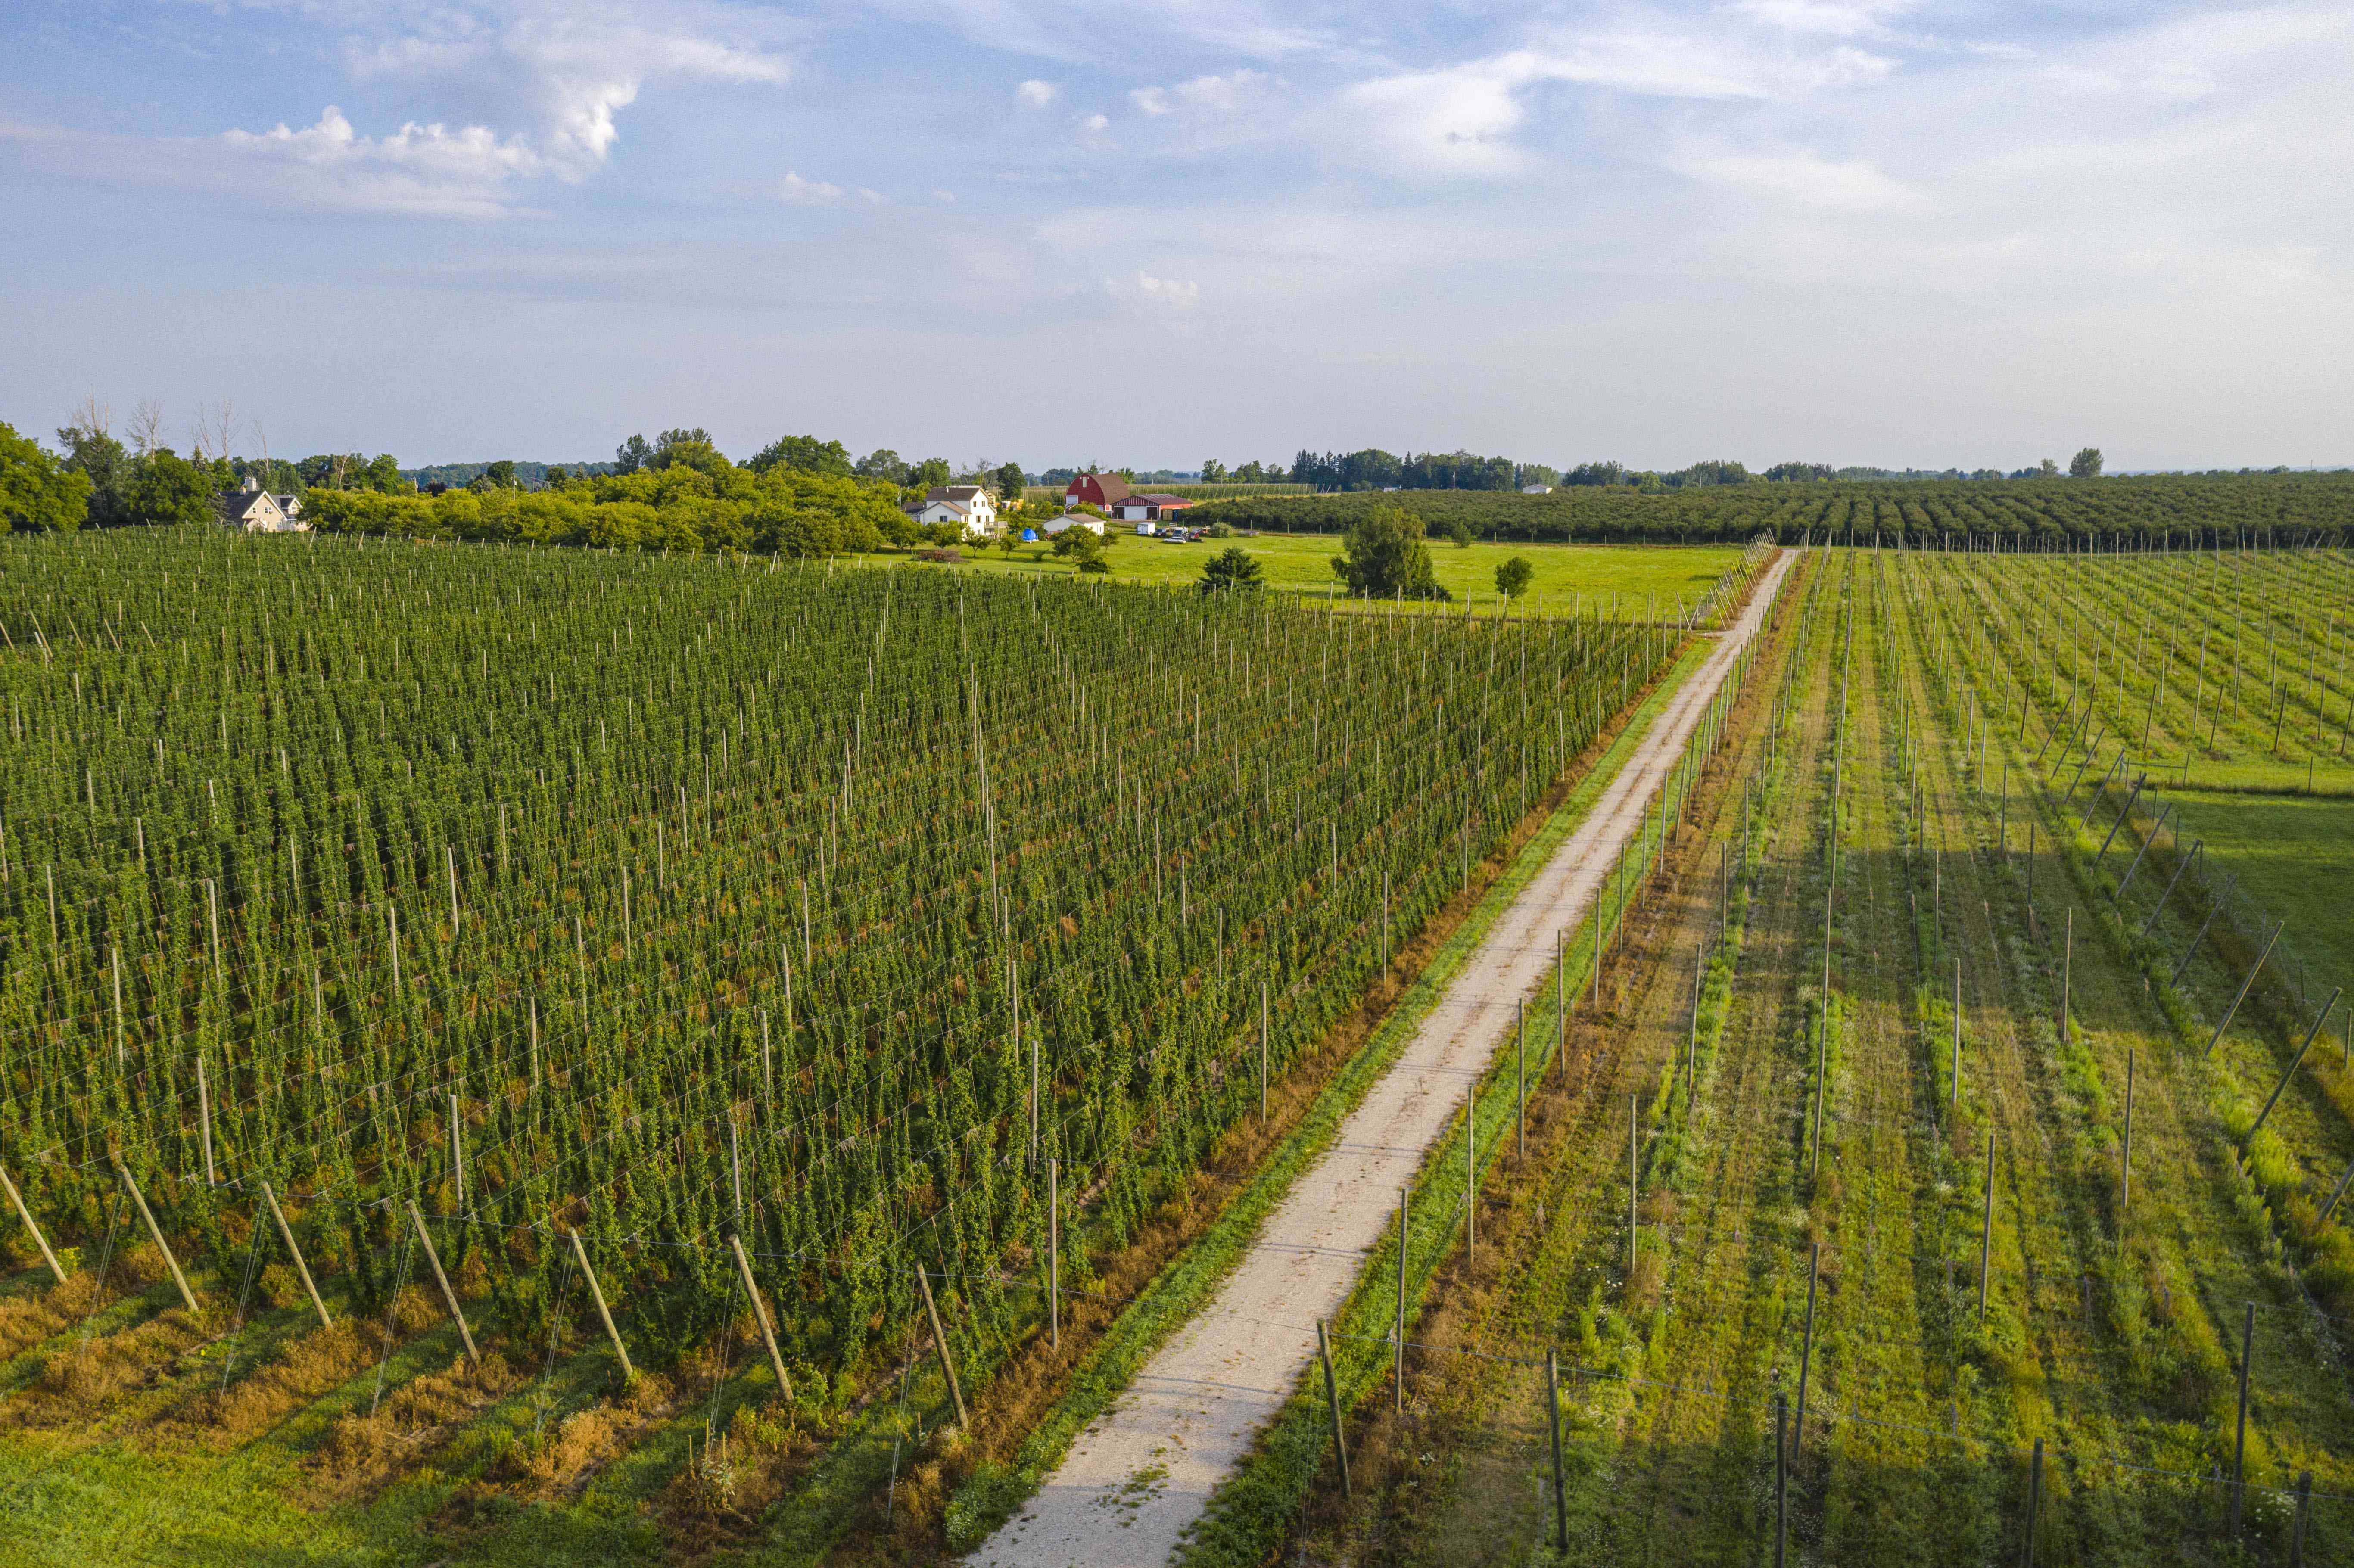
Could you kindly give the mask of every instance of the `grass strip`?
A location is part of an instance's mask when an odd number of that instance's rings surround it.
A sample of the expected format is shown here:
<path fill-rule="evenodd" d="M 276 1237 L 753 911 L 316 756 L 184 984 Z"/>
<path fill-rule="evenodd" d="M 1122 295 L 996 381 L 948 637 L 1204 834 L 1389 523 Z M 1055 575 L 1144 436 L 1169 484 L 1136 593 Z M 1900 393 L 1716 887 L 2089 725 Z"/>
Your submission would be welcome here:
<path fill-rule="evenodd" d="M 1310 1378 L 1297 1390 L 1236 1475 L 1223 1485 L 1188 1539 L 1181 1559 L 1191 1568 L 1244 1568 L 1262 1563 L 1279 1547 L 1325 1462 L 1331 1435 L 1319 1380 Z M 1332 1361 L 1343 1410 L 1352 1408 L 1389 1373 L 1399 1260 L 1397 1242 L 1391 1239 L 1374 1252 L 1333 1324 Z M 1418 1320 L 1441 1263 L 1452 1252 L 1470 1194 L 1463 1189 L 1465 1121 L 1459 1118 L 1427 1155 L 1409 1214 L 1405 1265 L 1408 1280 L 1408 1334 Z M 1515 1063 L 1499 1055 L 1472 1099 L 1482 1176 L 1510 1146 L 1520 1097 Z M 1529 847 L 1479 912 L 1476 936 L 1483 936 L 1494 918 L 1584 815 L 1565 809 Z M 1555 1055 L 1558 1028 L 1532 1028 L 1529 1065 L 1532 1079 L 1541 1079 Z M 1425 1185 L 1461 1194 L 1452 1205 L 1418 1197 Z M 1604 928 L 1598 908 L 1585 920 L 1588 948 Z M 1551 999 L 1541 992 L 1532 1013 L 1551 1021 Z M 1686 749 L 1703 741 L 1705 728 L 1695 730 Z M 1409 1039 L 1415 1019 L 1399 1019 Z M 1644 724 L 1629 726 L 1631 735 L 1648 732 Z M 1690 673 L 1680 663 L 1676 684 Z"/>

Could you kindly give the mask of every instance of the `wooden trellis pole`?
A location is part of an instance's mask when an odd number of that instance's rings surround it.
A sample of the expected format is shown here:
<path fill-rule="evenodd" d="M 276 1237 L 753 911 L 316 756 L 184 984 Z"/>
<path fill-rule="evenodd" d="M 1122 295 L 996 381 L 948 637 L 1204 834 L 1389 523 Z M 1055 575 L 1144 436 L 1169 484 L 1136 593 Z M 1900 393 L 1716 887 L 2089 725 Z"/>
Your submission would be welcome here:
<path fill-rule="evenodd" d="M 469 1361 L 479 1365 L 480 1360 L 469 1326 L 444 1270 L 417 1204 L 412 1199 L 407 1202 L 407 1209 L 445 1303 L 459 1330 Z"/>
<path fill-rule="evenodd" d="M 738 1234 L 731 1234 L 727 1239 L 743 1284 L 753 1308 L 758 1330 L 782 1398 L 789 1402 L 793 1399 L 793 1388 L 777 1344 L 769 1311 L 758 1287 Z"/>
<path fill-rule="evenodd" d="M 2128 1047 L 2122 1146 L 2120 1194 L 2118 1216 L 2118 1246 L 2123 1251 L 2130 1202 L 2131 1150 L 2136 1075 L 2136 1052 Z"/>
<path fill-rule="evenodd" d="M 957 1415 L 959 1428 L 969 1428 L 970 1421 L 952 1357 L 937 1308 L 927 1272 L 919 1266 L 915 1272 L 935 1343 L 938 1351 Z"/>
<path fill-rule="evenodd" d="M 2248 1139 L 2251 1142 L 2278 1101 L 2317 1036 L 2323 1025 L 2343 991 L 2340 988 L 2335 990 L 2295 1054 L 2249 1129 Z"/>
<path fill-rule="evenodd" d="M 1793 1446 L 1802 1446 L 1811 1361 L 1811 1348 L 1819 1278 L 1820 1243 L 1810 1244 L 1808 1294 L 1803 1328 L 1801 1363 L 1797 1388 L 1796 1413 L 1792 1434 Z"/>
<path fill-rule="evenodd" d="M 1326 1323 L 1320 1319 L 1317 1325 L 1318 1344 L 1334 1446 L 1344 1498 L 1352 1496 L 1345 1443 L 1345 1436 L 1337 1393 L 1337 1382 L 1330 1353 Z"/>
<path fill-rule="evenodd" d="M 1569 1545 L 1558 1390 L 1558 1369 L 1556 1352 L 1549 1347 L 1546 1358 L 1546 1402 L 1552 1463 L 1556 1542 L 1564 1552 Z"/>
<path fill-rule="evenodd" d="M 118 1162 L 116 1169 L 121 1181 L 131 1195 L 153 1240 L 164 1257 L 186 1308 L 193 1316 L 199 1308 L 182 1271 L 141 1191 L 126 1167 Z"/>
<path fill-rule="evenodd" d="M 2238 1394 L 2229 1527 L 2230 1532 L 2235 1536 L 2239 1533 L 2243 1517 L 2245 1491 L 2244 1465 L 2245 1436 L 2249 1410 L 2250 1369 L 2252 1357 L 2254 1303 L 2244 1303 L 2243 1344 L 2238 1371 Z"/>
<path fill-rule="evenodd" d="M 1987 1140 L 1984 1203 L 1982 1223 L 1981 1255 L 1977 1308 L 1982 1325 L 1986 1315 L 1990 1256 L 1991 1218 L 1994 1205 L 1995 1149 L 1994 1135 L 1989 1131 Z"/>
<path fill-rule="evenodd" d="M 4 1189 L 16 1211 L 33 1237 L 47 1266 L 59 1284 L 65 1283 L 67 1276 L 15 1183 L 8 1177 L 4 1170 L 0 1170 L 0 1189 Z"/>
<path fill-rule="evenodd" d="M 1408 1207 L 1411 1189 L 1401 1187 L 1398 1212 L 1398 1243 L 1397 1287 L 1394 1337 L 1394 1413 L 1402 1416 L 1404 1398 L 1407 1283 Z"/>
<path fill-rule="evenodd" d="M 332 1329 L 334 1325 L 285 1217 L 270 1183 L 265 1181 L 260 1183 L 260 1190 L 298 1276 L 304 1287 L 323 1329 Z"/>
<path fill-rule="evenodd" d="M 2285 920 L 2275 924 L 2275 929 L 2254 965 L 2250 969 L 2233 1001 L 2223 1016 L 2202 1055 L 2211 1055 L 2251 990 L 2285 927 Z"/>
<path fill-rule="evenodd" d="M 577 1230 L 567 1228 L 567 1234 L 578 1263 L 588 1286 L 595 1308 L 620 1361 L 625 1382 L 634 1380 L 634 1371 L 626 1348 L 610 1315 L 607 1302 Z"/>

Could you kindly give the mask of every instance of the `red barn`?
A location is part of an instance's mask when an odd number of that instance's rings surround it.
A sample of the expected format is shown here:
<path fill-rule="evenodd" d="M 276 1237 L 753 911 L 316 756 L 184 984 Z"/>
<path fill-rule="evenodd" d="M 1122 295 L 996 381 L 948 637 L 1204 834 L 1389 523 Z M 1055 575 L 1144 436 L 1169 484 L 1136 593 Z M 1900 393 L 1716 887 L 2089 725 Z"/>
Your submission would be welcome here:
<path fill-rule="evenodd" d="M 1117 474 L 1102 473 L 1084 473 L 1074 478 L 1066 486 L 1064 504 L 1066 511 L 1082 503 L 1093 504 L 1108 512 L 1110 508 L 1131 494 L 1131 487 Z"/>

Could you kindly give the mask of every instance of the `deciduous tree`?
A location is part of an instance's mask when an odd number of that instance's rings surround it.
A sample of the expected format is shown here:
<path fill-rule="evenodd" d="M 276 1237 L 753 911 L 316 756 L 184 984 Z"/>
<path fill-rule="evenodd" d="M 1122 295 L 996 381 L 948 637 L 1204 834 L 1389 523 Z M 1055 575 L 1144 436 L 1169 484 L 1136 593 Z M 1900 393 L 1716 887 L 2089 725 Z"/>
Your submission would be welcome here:
<path fill-rule="evenodd" d="M 1437 584 L 1422 518 L 1394 505 L 1375 505 L 1353 522 L 1344 540 L 1345 555 L 1331 558 L 1332 570 L 1354 596 L 1378 598 L 1447 599 L 1452 596 Z"/>
<path fill-rule="evenodd" d="M 80 528 L 88 513 L 91 485 L 87 474 L 69 470 L 54 456 L 5 424 L 0 422 L 0 520 L 12 532 L 69 532 Z"/>

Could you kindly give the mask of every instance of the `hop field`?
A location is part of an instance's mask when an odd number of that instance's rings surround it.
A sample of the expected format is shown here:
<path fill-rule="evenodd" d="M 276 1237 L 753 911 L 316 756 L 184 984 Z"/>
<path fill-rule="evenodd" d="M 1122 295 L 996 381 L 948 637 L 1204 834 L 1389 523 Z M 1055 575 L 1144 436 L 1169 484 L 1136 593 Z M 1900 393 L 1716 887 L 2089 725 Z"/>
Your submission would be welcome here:
<path fill-rule="evenodd" d="M 418 1457 L 499 1496 L 574 1491 L 601 1471 L 645 1510 L 750 1517 L 854 1432 L 939 1330 L 969 1398 L 1038 1326 L 1050 1202 L 1057 1205 L 1064 1283 L 1082 1288 L 1325 1034 L 1678 649 L 1676 631 L 1585 619 L 1516 622 L 1316 611 L 1269 599 L 773 561 L 216 535 L 194 531 L 0 543 L 0 630 L 10 765 L 0 783 L 0 1162 L 24 1202 L 7 1230 L 18 1271 L 1 1304 L 0 1426 L 175 1454 L 289 1428 L 287 1465 L 378 1480 Z"/>
<path fill-rule="evenodd" d="M 1560 1034 L 1575 1065 L 1531 1108 L 1528 1159 L 1500 1150 L 1481 1194 L 1479 1261 L 1459 1250 L 1420 1297 L 1404 1383 L 1360 1409 L 1349 1431 L 1354 1498 L 1321 1491 L 1294 1527 L 1310 1557 L 1378 1538 L 1399 1563 L 1773 1562 L 1776 1551 L 1831 1563 L 2354 1561 L 2354 1430 L 2346 1416 L 2350 1250 L 2344 1211 L 2324 1213 L 2354 1153 L 2338 1042 L 2306 1054 L 2317 1005 L 2248 976 L 2258 955 L 2142 859 L 2183 857 L 2132 789 L 2174 738 L 2219 770 L 2280 749 L 2323 775 L 2345 720 L 2333 620 L 2344 564 L 2330 554 L 2068 561 L 1888 550 L 1817 556 L 1760 672 L 1772 678 L 1640 899 L 1627 962 L 1530 999 L 1532 1031 Z M 2196 795 L 2208 832 L 2241 801 L 2261 833 L 2261 796 Z M 2343 909 L 2343 896 L 2307 883 L 2300 910 Z"/>

